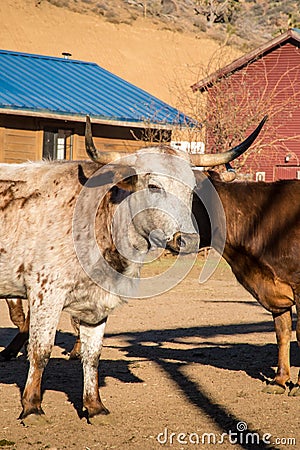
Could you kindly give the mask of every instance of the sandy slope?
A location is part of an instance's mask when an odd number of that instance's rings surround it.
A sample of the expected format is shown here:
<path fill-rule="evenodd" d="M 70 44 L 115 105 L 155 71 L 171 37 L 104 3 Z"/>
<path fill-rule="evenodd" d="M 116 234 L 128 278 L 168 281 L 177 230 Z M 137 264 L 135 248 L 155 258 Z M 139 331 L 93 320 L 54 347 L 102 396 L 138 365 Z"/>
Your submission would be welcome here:
<path fill-rule="evenodd" d="M 207 39 L 198 39 L 195 35 L 159 30 L 150 22 L 142 20 L 133 26 L 112 24 L 95 15 L 83 15 L 50 5 L 42 0 L 40 5 L 36 7 L 36 0 L 1 0 L 0 5 L 0 48 L 5 49 L 56 56 L 60 56 L 63 51 L 71 52 L 74 59 L 79 59 L 96 62 L 100 65 L 173 105 L 178 106 L 177 101 L 176 86 L 180 85 L 186 88 L 200 77 L 201 67 L 206 66 L 216 52 L 226 58 L 227 62 L 238 56 L 237 51 L 222 48 L 214 41 Z"/>

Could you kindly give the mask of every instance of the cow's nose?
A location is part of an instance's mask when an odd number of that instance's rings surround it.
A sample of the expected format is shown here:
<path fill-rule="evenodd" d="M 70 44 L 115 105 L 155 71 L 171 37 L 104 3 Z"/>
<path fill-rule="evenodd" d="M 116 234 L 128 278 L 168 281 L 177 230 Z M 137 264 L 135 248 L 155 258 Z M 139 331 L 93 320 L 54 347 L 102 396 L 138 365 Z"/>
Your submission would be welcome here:
<path fill-rule="evenodd" d="M 177 233 L 174 239 L 175 244 L 178 248 L 182 248 L 186 247 L 187 243 L 187 241 L 186 241 L 184 236 L 180 233 Z"/>
<path fill-rule="evenodd" d="M 193 253 L 198 252 L 199 248 L 199 235 L 196 233 L 191 233 L 177 232 L 177 234 L 176 232 L 171 240 L 167 241 L 167 248 L 177 253 Z"/>

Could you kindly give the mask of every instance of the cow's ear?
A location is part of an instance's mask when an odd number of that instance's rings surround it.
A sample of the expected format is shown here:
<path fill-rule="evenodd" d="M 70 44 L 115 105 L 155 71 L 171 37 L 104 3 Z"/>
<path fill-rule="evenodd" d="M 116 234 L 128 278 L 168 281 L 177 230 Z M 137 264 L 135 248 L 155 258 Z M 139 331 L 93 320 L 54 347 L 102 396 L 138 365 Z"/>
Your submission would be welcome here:
<path fill-rule="evenodd" d="M 121 166 L 117 168 L 114 179 L 118 187 L 124 190 L 130 191 L 134 191 L 137 183 L 137 177 L 138 179 L 136 172 L 133 167 L 127 166 Z"/>

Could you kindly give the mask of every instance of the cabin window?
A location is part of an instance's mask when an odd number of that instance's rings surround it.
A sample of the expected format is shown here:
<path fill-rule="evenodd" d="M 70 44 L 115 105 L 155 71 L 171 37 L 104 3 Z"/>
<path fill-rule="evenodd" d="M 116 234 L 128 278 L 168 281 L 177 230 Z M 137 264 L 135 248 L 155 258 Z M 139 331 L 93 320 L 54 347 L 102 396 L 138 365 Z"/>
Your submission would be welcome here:
<path fill-rule="evenodd" d="M 43 150 L 43 159 L 56 160 L 72 160 L 72 140 L 73 134 L 71 130 L 59 129 L 44 129 Z"/>

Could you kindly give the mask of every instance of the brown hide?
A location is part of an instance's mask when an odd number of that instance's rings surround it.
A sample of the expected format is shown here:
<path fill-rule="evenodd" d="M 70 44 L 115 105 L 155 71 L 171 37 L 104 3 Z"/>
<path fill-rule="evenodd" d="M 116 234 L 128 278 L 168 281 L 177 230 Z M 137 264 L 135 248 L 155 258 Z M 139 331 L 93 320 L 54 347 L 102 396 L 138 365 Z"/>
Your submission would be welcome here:
<path fill-rule="evenodd" d="M 289 308 L 293 302 L 293 291 L 300 288 L 300 182 L 291 180 L 272 183 L 238 183 L 228 184 L 214 181 L 214 185 L 219 195 L 225 211 L 227 228 L 226 237 L 226 242 L 223 256 L 231 266 L 234 273 L 240 282 L 271 312 L 279 312 L 283 309 Z"/>
<path fill-rule="evenodd" d="M 265 391 L 269 393 L 281 393 L 290 377 L 289 356 L 289 346 L 291 334 L 291 307 L 296 304 L 298 317 L 297 326 L 297 338 L 300 345 L 300 181 L 294 180 L 286 180 L 273 183 L 239 182 L 227 184 L 213 177 L 209 177 L 222 203 L 226 218 L 226 235 L 223 256 L 230 265 L 238 281 L 269 311 L 273 313 L 276 335 L 279 349 L 278 370 L 275 378 Z M 193 203 L 193 211 L 199 230 L 201 247 L 210 246 L 212 237 L 211 224 L 207 213 L 199 197 L 195 193 Z M 291 389 L 292 395 L 300 395 L 300 375 L 295 389 Z M 198 181 L 196 192 L 201 197 L 202 181 Z M 218 221 L 217 217 L 213 220 Z"/>

